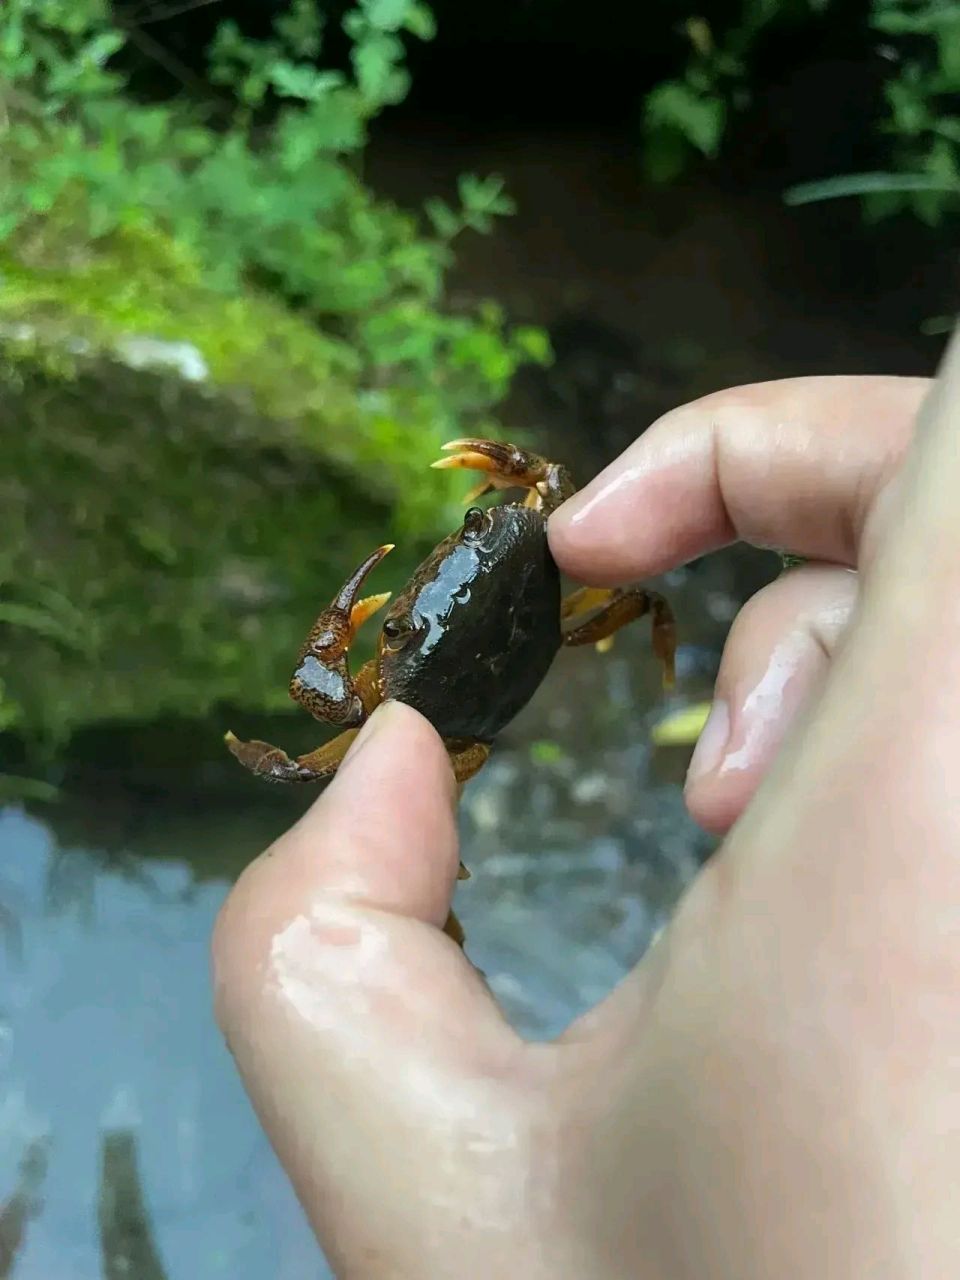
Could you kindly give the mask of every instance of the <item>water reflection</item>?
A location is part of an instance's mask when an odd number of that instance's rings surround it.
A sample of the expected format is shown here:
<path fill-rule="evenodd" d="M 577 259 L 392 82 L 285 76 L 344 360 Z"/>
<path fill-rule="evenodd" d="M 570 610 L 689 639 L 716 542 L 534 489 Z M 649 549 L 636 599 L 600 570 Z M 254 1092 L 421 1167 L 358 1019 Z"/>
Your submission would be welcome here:
<path fill-rule="evenodd" d="M 154 1239 L 140 1176 L 137 1155 L 137 1137 L 134 1131 L 121 1129 L 104 1133 L 101 1156 L 98 1215 L 104 1280 L 167 1280 Z"/>
<path fill-rule="evenodd" d="M 3 955 L 0 1013 L 0 1165 L 11 1223 L 19 1221 L 19 1253 L 10 1272 L 18 1280 L 86 1280 L 123 1273 L 143 1280 L 228 1276 L 237 1280 L 327 1275 L 297 1204 L 253 1116 L 210 1015 L 207 954 L 210 929 L 228 882 L 196 883 L 185 859 L 153 858 L 132 876 L 129 864 L 115 865 L 92 850 L 59 847 L 48 826 L 12 807 L 0 813 L 1 899 L 19 925 L 21 953 Z M 37 1194 L 23 1189 L 23 1152 L 48 1136 L 49 1160 L 41 1210 L 35 1216 L 14 1207 Z M 138 1261 L 126 1274 L 116 1269 L 121 1254 Z M 101 1263 L 101 1232 L 108 1257 Z"/>
<path fill-rule="evenodd" d="M 28 1225 L 38 1214 L 42 1206 L 41 1192 L 48 1165 L 48 1142 L 44 1139 L 37 1139 L 28 1143 L 20 1162 L 16 1188 L 0 1209 L 0 1279 L 11 1276 L 25 1238 Z"/>

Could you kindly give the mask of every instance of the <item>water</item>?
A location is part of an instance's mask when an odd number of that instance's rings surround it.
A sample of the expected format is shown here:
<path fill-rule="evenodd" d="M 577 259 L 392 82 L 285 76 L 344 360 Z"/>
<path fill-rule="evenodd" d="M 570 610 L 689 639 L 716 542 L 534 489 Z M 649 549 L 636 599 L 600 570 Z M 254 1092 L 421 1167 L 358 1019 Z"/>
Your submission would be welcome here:
<path fill-rule="evenodd" d="M 9 1195 L 23 1154 L 37 1139 L 48 1141 L 48 1167 L 14 1272 L 18 1280 L 90 1280 L 103 1274 L 102 1251 L 117 1259 L 130 1244 L 121 1221 L 141 1185 L 147 1231 L 155 1240 L 166 1277 L 246 1277 L 323 1275 L 309 1231 L 251 1111 L 211 1018 L 206 956 L 212 923 L 229 885 L 224 879 L 198 883 L 188 860 L 176 854 L 120 865 L 94 849 L 62 847 L 50 827 L 12 807 L 0 814 L 0 846 L 3 852 L 2 895 L 7 917 L 0 1016 L 0 1071 L 2 1078 L 0 1165 Z M 105 1216 L 103 1201 L 111 1195 L 120 1201 L 119 1211 Z M 136 1280 L 152 1280 L 138 1267 Z"/>
<path fill-rule="evenodd" d="M 249 1105 L 212 1019 L 208 971 L 208 942 L 218 908 L 243 866 L 293 819 L 310 797 L 303 791 L 259 787 L 214 747 L 220 724 L 173 736 L 178 749 L 141 764 L 146 747 L 100 740 L 90 764 L 69 767 L 61 804 L 29 812 L 14 805 L 0 811 L 0 1198 L 0 1274 L 27 1280 L 93 1280 L 97 1277 L 258 1280 L 329 1276 L 297 1203 Z M 471 953 L 522 1034 L 550 1037 L 611 988 L 641 954 L 711 846 L 684 813 L 680 789 L 685 753 L 654 754 L 648 732 L 664 705 L 647 640 L 638 627 L 620 638 L 612 655 L 565 650 L 535 700 L 504 737 L 489 765 L 464 793 L 461 820 L 464 859 L 474 875 L 456 894 Z M 665 585 L 689 621 L 698 609 L 697 641 L 679 654 L 683 697 L 697 699 L 708 691 L 725 622 L 709 618 L 702 602 L 729 591 L 729 570 L 711 570 L 710 589 L 681 575 Z M 299 716 L 276 729 L 281 742 L 311 729 Z"/>

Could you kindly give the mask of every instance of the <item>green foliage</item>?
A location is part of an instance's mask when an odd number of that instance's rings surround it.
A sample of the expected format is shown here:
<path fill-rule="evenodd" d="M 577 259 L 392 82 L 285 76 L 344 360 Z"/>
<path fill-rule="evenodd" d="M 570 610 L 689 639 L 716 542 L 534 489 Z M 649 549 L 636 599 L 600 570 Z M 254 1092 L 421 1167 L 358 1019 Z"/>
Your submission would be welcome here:
<path fill-rule="evenodd" d="M 906 52 L 895 61 L 896 71 L 886 83 L 884 93 L 887 114 L 880 127 L 889 140 L 894 167 L 890 172 L 846 175 L 794 188 L 787 196 L 794 203 L 853 195 L 862 196 L 866 215 L 874 220 L 907 210 L 932 226 L 960 208 L 960 63 L 960 4 L 955 0 L 873 0 L 872 27 Z"/>
<path fill-rule="evenodd" d="M 131 98 L 113 62 L 125 43 L 104 0 L 4 0 L 0 16 L 0 421 L 11 481 L 1 484 L 0 677 L 6 681 L 0 723 L 58 739 L 93 719 L 196 713 L 222 700 L 263 707 L 283 702 L 286 671 L 310 614 L 377 537 L 403 539 L 412 554 L 449 525 L 452 488 L 426 466 L 444 439 L 477 431 L 498 434 L 491 415 L 519 364 L 550 358 L 540 330 L 509 327 L 492 303 L 461 315 L 443 309 L 444 283 L 458 236 L 488 230 L 513 207 L 498 178 L 463 177 L 456 206 L 431 201 L 422 219 L 375 197 L 359 175 L 369 122 L 408 91 L 403 39 L 431 39 L 433 16 L 422 0 L 360 0 L 345 18 L 353 73 L 322 69 L 324 22 L 315 0 L 291 0 L 266 40 L 251 40 L 229 21 L 219 28 L 208 55 L 219 101 L 143 103 Z M 209 371 L 209 383 L 194 389 L 129 374 L 116 362 L 131 334 L 192 343 Z M 216 583 L 253 580 L 238 632 L 236 601 Z M 45 510 L 50 536 L 42 539 L 28 512 Z M 68 626 L 51 592 L 76 612 Z M 109 481 L 112 470 L 131 477 L 130 487 Z M 158 397 L 135 392 L 137 378 Z"/>
<path fill-rule="evenodd" d="M 786 193 L 787 202 L 797 205 L 830 198 L 861 196 L 866 217 L 871 221 L 905 211 L 932 225 L 957 210 L 960 202 L 960 115 L 956 114 L 960 85 L 960 3 L 956 0 L 872 0 L 870 27 L 885 40 L 889 75 L 882 91 L 886 115 L 877 124 L 889 144 L 889 170 L 836 176 L 796 186 Z M 685 27 L 691 50 L 683 75 L 657 86 L 646 98 L 644 121 L 647 168 L 655 180 L 672 181 L 697 153 L 711 158 L 717 155 L 730 114 L 743 109 L 750 101 L 750 77 L 756 42 L 768 28 L 802 20 L 817 21 L 829 10 L 831 0 L 794 0 L 786 4 L 771 0 L 744 0 L 739 20 L 719 38 L 702 18 L 690 18 Z"/>
<path fill-rule="evenodd" d="M 6 108 L 0 227 L 16 255 L 34 251 L 38 220 L 69 216 L 76 233 L 95 243 L 123 229 L 162 229 L 197 265 L 205 280 L 229 291 L 250 280 L 266 283 L 338 336 L 357 354 L 359 381 L 396 382 L 403 384 L 405 417 L 412 380 L 428 395 L 419 412 L 449 419 L 496 399 L 504 391 L 501 378 L 490 381 L 485 364 L 469 372 L 461 362 L 454 388 L 443 375 L 445 349 L 460 342 L 465 322 L 444 317 L 438 306 L 454 240 L 466 230 L 488 231 L 496 217 L 513 210 L 498 179 L 463 178 L 457 210 L 434 202 L 429 208 L 431 233 L 425 235 L 417 219 L 373 197 L 356 174 L 369 120 L 405 95 L 408 85 L 401 30 L 427 38 L 433 33 L 429 10 L 416 0 L 363 0 L 343 21 L 352 43 L 353 81 L 337 71 L 318 70 L 312 60 L 322 48 L 323 26 L 313 0 L 299 0 L 276 22 L 273 40 L 249 40 L 230 21 L 221 25 L 210 51 L 211 81 L 229 90 L 235 100 L 222 127 L 206 125 L 196 105 L 142 106 L 123 96 L 119 77 L 104 65 L 123 42 L 96 1 L 9 0 L 0 41 L 0 100 Z M 409 356 L 398 365 L 369 343 L 380 328 L 364 323 L 370 315 L 389 318 L 391 331 L 406 330 Z M 516 349 L 488 316 L 473 319 L 489 342 L 501 341 L 503 366 L 512 368 L 529 354 Z"/>
<path fill-rule="evenodd" d="M 750 74 L 756 43 L 765 30 L 774 23 L 797 23 L 821 12 L 830 0 L 742 0 L 738 21 L 725 32 L 718 34 L 703 17 L 689 17 L 683 27 L 689 51 L 683 73 L 658 85 L 646 97 L 643 113 L 644 154 L 647 171 L 656 182 L 674 181 L 696 156 L 716 158 L 731 116 L 750 103 Z"/>

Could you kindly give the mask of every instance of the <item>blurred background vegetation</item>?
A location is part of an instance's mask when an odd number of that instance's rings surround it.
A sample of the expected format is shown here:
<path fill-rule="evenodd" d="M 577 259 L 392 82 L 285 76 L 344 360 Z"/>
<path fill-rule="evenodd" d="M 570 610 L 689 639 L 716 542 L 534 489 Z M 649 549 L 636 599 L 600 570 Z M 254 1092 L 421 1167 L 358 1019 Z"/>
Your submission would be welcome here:
<path fill-rule="evenodd" d="M 793 164 L 754 164 L 755 187 L 779 180 L 779 195 L 794 204 L 844 195 L 857 199 L 865 242 L 878 219 L 945 229 L 960 198 L 960 5 L 949 0 L 735 0 L 702 6 L 593 6 L 538 0 L 477 6 L 419 0 L 245 4 L 196 0 L 5 0 L 0 22 L 0 411 L 5 463 L 0 476 L 0 726 L 53 749 L 92 722 L 203 714 L 216 704 L 276 710 L 286 697 L 279 679 L 312 611 L 371 544 L 388 534 L 402 545 L 401 572 L 453 518 L 452 496 L 425 467 L 442 440 L 468 431 L 503 432 L 496 416 L 520 369 L 551 363 L 553 335 L 503 297 L 455 299 L 448 286 L 458 244 L 490 235 L 515 206 L 501 176 L 463 172 L 402 208 L 367 179 L 371 139 L 383 115 L 469 118 L 495 131 L 519 111 L 552 134 L 604 120 L 631 145 L 638 176 L 662 186 L 744 165 L 757 114 L 790 66 L 841 59 L 849 69 L 846 101 L 809 83 L 794 99 Z M 677 381 L 685 377 L 683 332 L 673 334 Z M 931 313 L 918 322 L 934 333 L 946 319 Z M 502 72 L 522 60 L 523 82 Z"/>

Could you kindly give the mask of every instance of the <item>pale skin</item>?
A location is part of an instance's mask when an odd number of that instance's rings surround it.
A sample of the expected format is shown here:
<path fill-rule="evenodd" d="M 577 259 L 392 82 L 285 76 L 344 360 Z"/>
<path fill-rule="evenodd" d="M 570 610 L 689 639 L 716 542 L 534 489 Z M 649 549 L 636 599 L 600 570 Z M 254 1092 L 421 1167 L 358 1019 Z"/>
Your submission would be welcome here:
<path fill-rule="evenodd" d="M 832 1280 L 946 1277 L 960 1272 L 960 706 L 960 343 L 932 395 L 923 379 L 813 378 L 730 390 L 670 413 L 550 520 L 551 548 L 566 572 L 597 585 L 641 579 L 735 539 L 789 548 L 817 562 L 767 588 L 741 613 L 728 642 L 716 694 L 730 708 L 692 770 L 686 796 L 694 817 L 728 837 L 680 903 L 669 929 L 615 992 L 550 1045 L 521 1043 L 462 952 L 442 933 L 457 875 L 456 786 L 441 741 L 416 713 L 390 702 L 372 715 L 335 779 L 303 819 L 244 873 L 221 914 L 214 944 L 217 1012 L 247 1088 L 338 1276 L 352 1280 L 523 1277 L 533 1280 Z"/>

